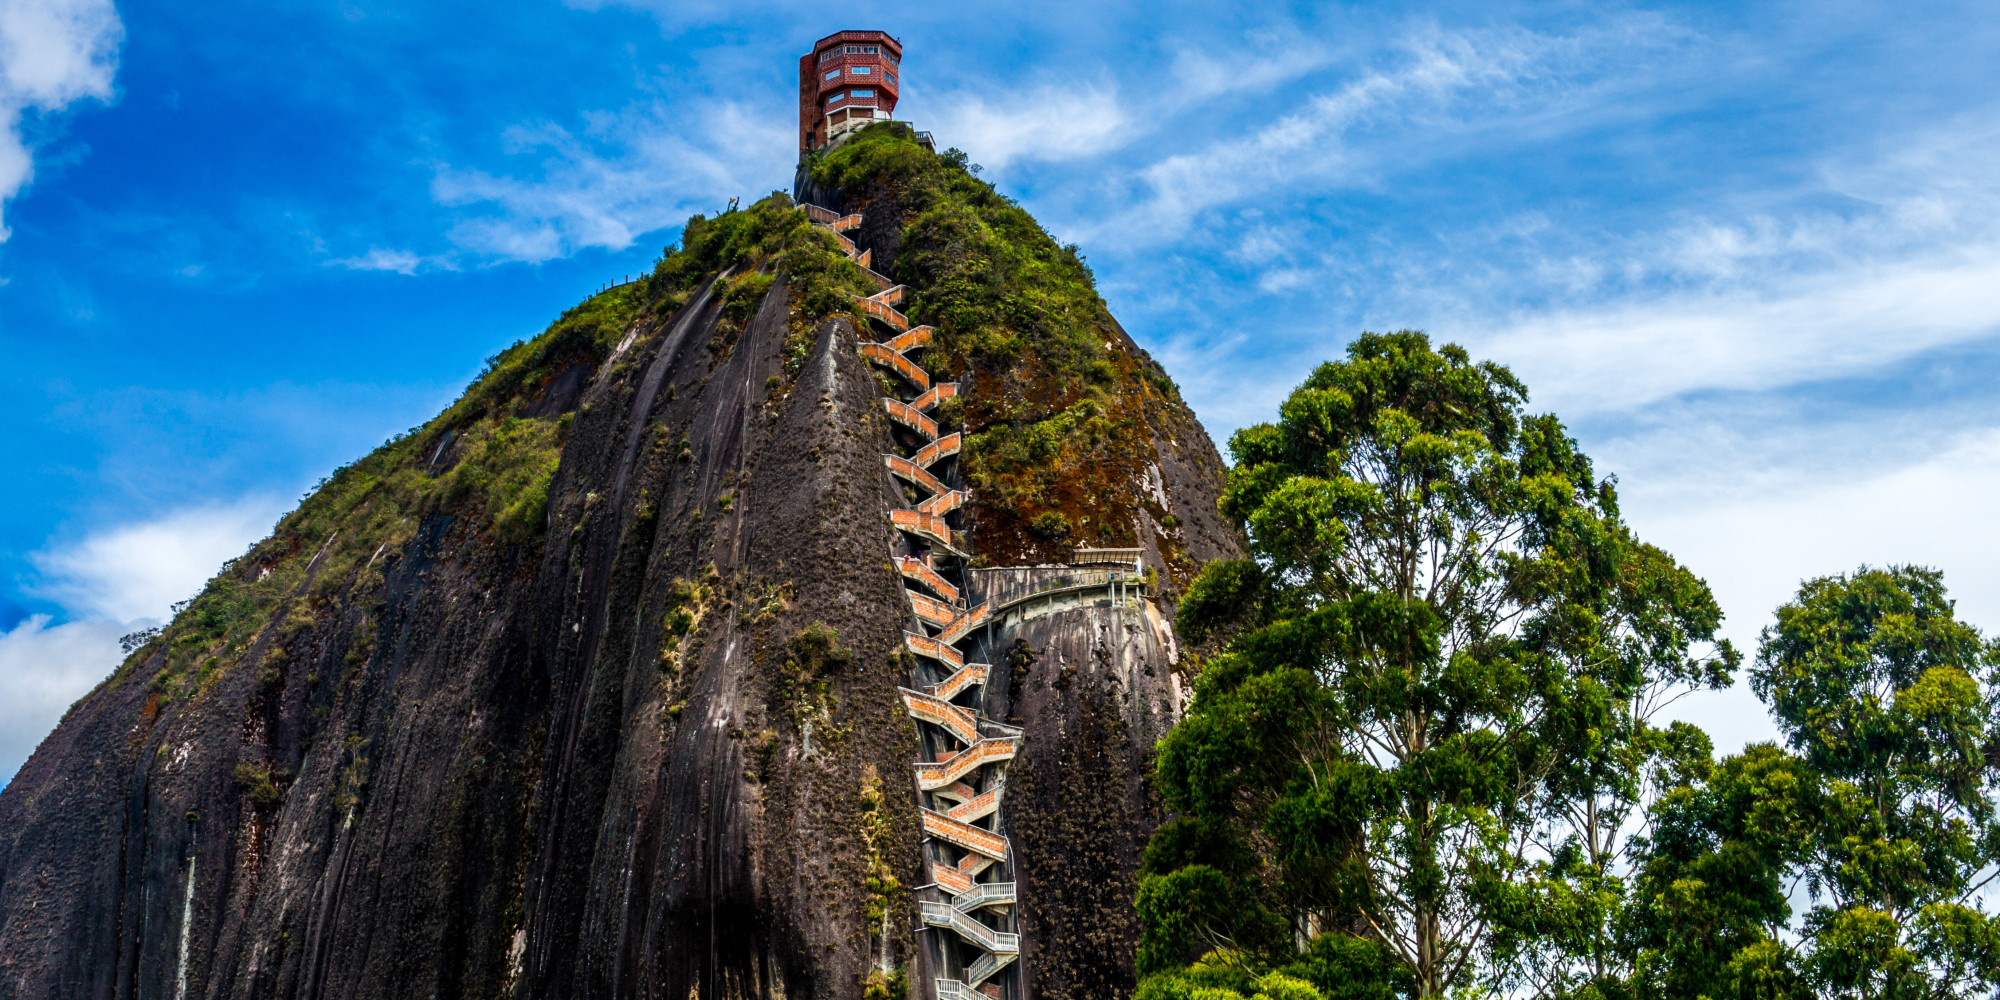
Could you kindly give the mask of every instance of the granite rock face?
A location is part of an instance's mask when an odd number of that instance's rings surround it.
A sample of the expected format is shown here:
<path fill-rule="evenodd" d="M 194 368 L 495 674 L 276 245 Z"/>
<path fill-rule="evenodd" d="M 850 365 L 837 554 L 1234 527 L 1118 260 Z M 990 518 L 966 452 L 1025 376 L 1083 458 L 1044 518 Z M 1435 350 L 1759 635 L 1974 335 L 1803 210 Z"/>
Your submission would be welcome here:
<path fill-rule="evenodd" d="M 788 289 L 779 279 L 745 321 L 731 320 L 711 283 L 674 311 L 640 316 L 609 352 L 579 354 L 529 380 L 516 406 L 565 428 L 541 534 L 509 542 L 469 508 L 440 504 L 337 588 L 323 586 L 337 538 L 272 539 L 225 572 L 261 580 L 260 553 L 284 550 L 301 570 L 298 594 L 247 640 L 200 663 L 200 684 L 169 679 L 166 651 L 142 651 L 67 715 L 0 796 L 0 998 L 860 997 L 871 969 L 903 966 L 926 997 L 916 921 L 901 897 L 878 926 L 868 918 L 870 865 L 884 863 L 906 887 L 920 881 L 918 809 L 909 770 L 919 742 L 896 694 L 913 669 L 902 643 L 913 614 L 890 557 L 898 542 L 883 513 L 900 495 L 882 463 L 893 433 L 850 320 L 817 323 L 804 364 L 788 371 Z M 1133 869 L 1159 809 L 1147 786 L 1151 748 L 1181 706 L 1168 571 L 1147 606 L 1029 608 L 976 647 L 995 666 L 984 709 L 1027 730 L 1008 796 L 1020 865 L 1023 960 L 1010 992 L 1050 998 L 1118 997 L 1131 990 Z M 1174 514 L 1184 564 L 1237 553 L 1215 510 L 1222 465 L 1191 413 L 1171 408 L 1149 415 L 1157 458 L 1131 486 Z M 419 449 L 427 476 L 473 459 L 441 427 Z"/>

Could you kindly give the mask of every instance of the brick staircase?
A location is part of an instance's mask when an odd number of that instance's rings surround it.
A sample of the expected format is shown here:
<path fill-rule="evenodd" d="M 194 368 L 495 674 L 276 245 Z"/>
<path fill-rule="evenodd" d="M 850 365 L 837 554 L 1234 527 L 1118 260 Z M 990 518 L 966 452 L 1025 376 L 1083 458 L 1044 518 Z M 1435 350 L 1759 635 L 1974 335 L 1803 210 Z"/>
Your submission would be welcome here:
<path fill-rule="evenodd" d="M 930 759 L 913 762 L 913 775 L 920 798 L 925 862 L 932 882 L 918 891 L 943 893 L 944 899 L 919 899 L 920 918 L 931 936 L 940 972 L 955 971 L 958 978 L 933 978 L 935 1000 L 1004 1000 L 1006 979 L 996 979 L 1019 957 L 1020 941 L 1013 929 L 1017 899 L 1002 811 L 1007 765 L 1021 752 L 1022 731 L 987 718 L 978 704 L 991 668 L 966 661 L 958 646 L 991 620 L 988 603 L 966 609 L 961 589 L 940 571 L 940 559 L 962 568 L 966 555 L 946 517 L 966 504 L 970 494 L 948 486 L 947 462 L 961 452 L 961 433 L 944 433 L 932 411 L 959 392 L 956 382 L 939 382 L 907 355 L 932 344 L 933 328 L 912 323 L 899 309 L 909 290 L 869 270 L 880 292 L 853 300 L 878 335 L 859 348 L 867 361 L 890 369 L 916 391 L 912 398 L 884 397 L 886 416 L 917 439 L 911 454 L 885 454 L 886 470 L 925 495 L 912 506 L 891 508 L 887 514 L 910 553 L 894 556 L 918 631 L 905 630 L 905 646 L 942 679 L 921 689 L 898 688 L 907 714 L 915 721 Z M 802 205 L 811 222 L 830 233 L 849 257 L 866 269 L 872 258 L 844 235 L 863 224 L 860 215 L 842 215 L 819 206 Z"/>

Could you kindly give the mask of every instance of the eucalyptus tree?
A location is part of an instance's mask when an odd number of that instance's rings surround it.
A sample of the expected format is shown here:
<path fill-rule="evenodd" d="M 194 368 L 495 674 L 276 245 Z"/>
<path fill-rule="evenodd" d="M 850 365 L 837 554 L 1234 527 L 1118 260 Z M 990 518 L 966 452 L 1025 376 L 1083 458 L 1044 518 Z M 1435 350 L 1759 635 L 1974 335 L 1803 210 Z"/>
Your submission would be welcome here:
<path fill-rule="evenodd" d="M 1697 734 L 1652 730 L 1646 718 L 1669 687 L 1726 683 L 1734 654 L 1711 644 L 1720 615 L 1705 586 L 1661 551 L 1641 544 L 1619 520 L 1615 492 L 1554 417 L 1526 413 L 1527 389 L 1505 368 L 1407 332 L 1359 337 L 1343 360 L 1322 365 L 1282 404 L 1277 421 L 1237 432 L 1223 509 L 1249 538 L 1251 558 L 1210 564 L 1182 597 L 1179 625 L 1207 651 L 1187 718 L 1160 744 L 1159 786 L 1178 815 L 1150 843 L 1141 880 L 1142 971 L 1175 969 L 1210 951 L 1274 965 L 1308 954 L 1323 974 L 1303 977 L 1358 997 L 1403 992 L 1429 998 L 1468 983 L 1558 991 L 1611 972 L 1607 929 L 1618 898 L 1618 835 L 1638 799 L 1645 770 L 1676 745 L 1707 753 Z"/>
<path fill-rule="evenodd" d="M 1813 833 L 1803 841 L 1797 869 L 1813 903 L 1803 917 L 1798 970 L 1818 995 L 1832 997 L 1941 997 L 1991 993 L 2000 983 L 2000 925 L 1979 906 L 1979 895 L 2000 873 L 2000 828 L 1992 801 L 2000 738 L 1994 680 L 2000 649 L 1958 618 L 1938 571 L 1913 567 L 1864 568 L 1855 573 L 1809 580 L 1763 632 L 1750 682 L 1769 708 L 1790 749 L 1814 775 Z"/>

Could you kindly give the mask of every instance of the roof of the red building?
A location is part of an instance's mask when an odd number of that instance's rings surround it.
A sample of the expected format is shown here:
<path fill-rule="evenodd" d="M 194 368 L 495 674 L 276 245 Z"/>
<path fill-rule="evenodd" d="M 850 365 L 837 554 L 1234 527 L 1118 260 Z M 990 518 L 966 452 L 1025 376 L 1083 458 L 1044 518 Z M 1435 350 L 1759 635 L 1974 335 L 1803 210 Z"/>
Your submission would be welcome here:
<path fill-rule="evenodd" d="M 900 52 L 902 46 L 899 40 L 885 31 L 866 29 L 848 29 L 833 33 L 819 40 L 813 44 L 814 51 L 831 42 L 849 40 L 883 40 L 891 44 Z"/>

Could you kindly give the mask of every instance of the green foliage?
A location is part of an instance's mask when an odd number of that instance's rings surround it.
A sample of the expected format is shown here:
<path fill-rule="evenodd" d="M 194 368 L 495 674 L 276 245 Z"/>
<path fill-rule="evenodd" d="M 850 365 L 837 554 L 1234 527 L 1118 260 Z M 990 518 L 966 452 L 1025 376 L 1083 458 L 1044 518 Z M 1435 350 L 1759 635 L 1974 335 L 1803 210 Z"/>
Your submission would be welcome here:
<path fill-rule="evenodd" d="M 234 783 L 245 795 L 257 811 L 267 811 L 281 801 L 283 793 L 279 786 L 280 781 L 286 780 L 287 776 L 281 773 L 275 773 L 267 766 L 250 761 L 241 761 L 234 771 Z"/>
<path fill-rule="evenodd" d="M 539 545 L 546 525 L 548 493 L 570 422 L 569 417 L 526 416 L 528 406 L 542 387 L 574 365 L 595 367 L 648 305 L 642 289 L 629 284 L 597 295 L 561 315 L 541 336 L 511 346 L 492 357 L 467 391 L 440 415 L 328 476 L 275 526 L 273 535 L 224 567 L 195 598 L 177 607 L 174 620 L 139 655 L 163 652 L 168 662 L 152 683 L 169 700 L 196 697 L 269 629 L 289 634 L 315 626 L 321 610 L 342 593 L 371 593 L 384 583 L 384 574 L 427 516 L 467 514 L 502 543 Z"/>
<path fill-rule="evenodd" d="M 865 919 L 871 938 L 877 939 L 878 950 L 880 936 L 886 929 L 890 905 L 901 895 L 902 886 L 883 857 L 883 850 L 892 840 L 894 828 L 884 807 L 885 798 L 880 777 L 873 765 L 867 765 L 864 770 L 860 799 L 862 808 L 861 825 L 864 847 L 865 884 L 868 891 Z"/>
<path fill-rule="evenodd" d="M 1274 971 L 1242 953 L 1228 950 L 1213 951 L 1185 968 L 1156 973 L 1141 980 L 1133 1000 L 1379 1000 L 1392 1000 L 1403 988 L 1393 964 L 1377 945 L 1349 935 L 1325 934 L 1308 943 L 1299 960 Z"/>
<path fill-rule="evenodd" d="M 909 994 L 909 984 L 907 972 L 901 968 L 895 968 L 885 973 L 879 969 L 871 969 L 864 983 L 863 1000 L 906 1000 Z"/>
<path fill-rule="evenodd" d="M 890 269 L 910 290 L 902 310 L 914 321 L 934 327 L 934 341 L 922 363 L 941 377 L 973 376 L 971 394 L 947 403 L 938 416 L 945 427 L 963 421 L 967 434 L 960 460 L 974 491 L 983 553 L 997 562 L 1041 561 L 1058 556 L 1073 541 L 1132 545 L 1138 500 L 1129 488 L 1150 458 L 1153 433 L 1144 416 L 1149 401 L 1166 395 L 1150 376 L 1157 368 L 1120 331 L 1095 289 L 1094 278 L 1076 247 L 1056 241 L 1022 208 L 979 179 L 961 154 L 932 155 L 899 123 L 871 126 L 812 164 L 813 180 L 872 213 L 893 212 L 904 222 Z M 1047 513 L 1059 514 L 1071 528 L 1069 536 L 1052 532 Z"/>
<path fill-rule="evenodd" d="M 685 224 L 680 245 L 668 248 L 644 283 L 650 295 L 665 305 L 678 306 L 705 277 L 730 268 L 737 273 L 721 291 L 725 326 L 739 330 L 754 312 L 779 275 L 785 276 L 791 308 L 784 354 L 787 375 L 795 378 L 812 344 L 811 331 L 822 320 L 843 314 L 862 322 L 852 298 L 875 293 L 878 289 L 860 267 L 845 257 L 832 235 L 814 227 L 782 192 L 775 192 L 746 209 L 726 212 L 713 218 L 697 214 Z"/>
<path fill-rule="evenodd" d="M 1698 770 L 1708 745 L 1697 733 L 1652 728 L 1646 718 L 1664 693 L 1727 682 L 1735 654 L 1713 638 L 1721 616 L 1705 585 L 1619 522 L 1615 495 L 1553 417 L 1525 413 L 1526 389 L 1505 369 L 1406 332 L 1359 337 L 1343 361 L 1323 365 L 1281 405 L 1279 421 L 1239 431 L 1221 510 L 1249 535 L 1251 559 L 1211 564 L 1191 585 L 1180 613 L 1186 634 L 1222 648 L 1203 668 L 1188 715 L 1159 746 L 1159 787 L 1181 817 L 1154 836 L 1141 880 L 1142 971 L 1169 970 L 1214 947 L 1274 965 L 1295 959 L 1293 942 L 1325 939 L 1327 928 L 1364 928 L 1367 938 L 1334 937 L 1314 959 L 1372 997 L 1400 991 L 1427 998 L 1463 989 L 1571 991 L 1614 971 L 1620 835 L 1650 776 Z"/>
<path fill-rule="evenodd" d="M 1642 866 L 1630 935 L 1640 957 L 1637 984 L 1650 996 L 1710 995 L 1920 998 L 1989 995 L 2000 986 L 2000 923 L 1971 904 L 2000 859 L 2000 826 L 1994 814 L 1992 748 L 2000 745 L 1993 680 L 2000 651 L 1956 617 L 1939 573 L 1911 566 L 1810 579 L 1763 632 L 1751 678 L 1792 751 L 1757 746 L 1674 788 L 1654 808 L 1655 831 Z M 1813 903 L 1795 929 L 1783 887 L 1802 882 Z"/>

